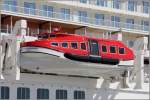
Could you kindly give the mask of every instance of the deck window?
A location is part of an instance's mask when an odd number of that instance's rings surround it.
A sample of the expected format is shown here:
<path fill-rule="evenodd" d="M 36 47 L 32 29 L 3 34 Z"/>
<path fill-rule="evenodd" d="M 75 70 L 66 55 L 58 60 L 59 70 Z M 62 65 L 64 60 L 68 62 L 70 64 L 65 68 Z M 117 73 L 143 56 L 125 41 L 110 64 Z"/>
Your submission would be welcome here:
<path fill-rule="evenodd" d="M 47 89 L 38 88 L 37 91 L 37 99 L 41 99 L 39 100 L 43 99 L 47 99 L 45 100 L 49 99 L 49 90 Z"/>
<path fill-rule="evenodd" d="M 82 50 L 86 50 L 86 46 L 85 43 L 81 43 L 81 48 Z"/>
<path fill-rule="evenodd" d="M 50 44 L 53 46 L 58 46 L 58 43 L 54 42 Z"/>
<path fill-rule="evenodd" d="M 68 48 L 68 43 L 64 42 L 63 44 L 62 42 L 62 47 L 67 48 Z"/>
<path fill-rule="evenodd" d="M 107 52 L 107 47 L 103 45 L 102 46 L 102 52 Z"/>
<path fill-rule="evenodd" d="M 78 12 L 79 16 L 79 21 L 82 22 L 87 22 L 88 18 L 87 20 L 88 15 L 87 17 L 87 12 L 85 11 L 80 11 Z"/>
<path fill-rule="evenodd" d="M 120 27 L 120 17 L 116 16 L 111 16 L 112 26 L 115 27 Z"/>
<path fill-rule="evenodd" d="M 135 1 L 133 0 L 128 0 L 128 11 L 137 11 L 137 5 Z"/>
<path fill-rule="evenodd" d="M 130 29 L 134 29 L 134 19 L 127 19 L 126 22 L 126 28 Z"/>
<path fill-rule="evenodd" d="M 106 7 L 107 5 L 107 0 L 96 0 L 96 5 L 101 6 L 105 7 L 104 6 Z"/>
<path fill-rule="evenodd" d="M 119 48 L 119 54 L 125 54 L 125 49 L 123 48 Z"/>
<path fill-rule="evenodd" d="M 113 8 L 118 9 L 120 9 L 121 1 L 119 0 L 115 0 L 111 1 L 114 2 L 112 4 Z"/>
<path fill-rule="evenodd" d="M 148 15 L 150 7 L 150 6 L 149 2 L 145 1 L 143 1 L 143 13 L 147 13 Z"/>
<path fill-rule="evenodd" d="M 30 99 L 30 89 L 25 87 L 21 87 L 17 88 L 17 99 Z"/>
<path fill-rule="evenodd" d="M 15 0 L 4 0 L 3 10 L 4 8 L 4 10 L 16 12 L 17 10 L 17 1 Z"/>
<path fill-rule="evenodd" d="M 70 20 L 70 9 L 62 8 L 61 9 L 61 17 L 60 15 L 61 19 L 67 20 Z"/>
<path fill-rule="evenodd" d="M 104 14 L 95 14 L 95 24 L 98 25 L 104 25 Z"/>
<path fill-rule="evenodd" d="M 40 15 L 48 17 L 53 17 L 53 7 L 52 6 L 42 5 L 41 8 Z"/>
<path fill-rule="evenodd" d="M 0 95 L 0 99 L 9 99 L 9 87 L 5 86 L 1 86 Z"/>
<path fill-rule="evenodd" d="M 142 20 L 141 23 L 142 26 L 142 30 L 147 31 L 149 31 L 149 21 L 146 21 Z"/>
<path fill-rule="evenodd" d="M 80 3 L 87 3 L 87 0 L 80 0 Z"/>
<path fill-rule="evenodd" d="M 71 48 L 75 49 L 79 48 L 78 47 L 77 43 L 71 43 Z"/>
<path fill-rule="evenodd" d="M 62 100 L 60 99 L 65 100 L 67 99 L 67 90 L 56 90 L 56 99 L 57 100 L 57 99 Z"/>
<path fill-rule="evenodd" d="M 116 47 L 112 46 L 110 46 L 110 53 L 116 53 Z"/>
<path fill-rule="evenodd" d="M 74 99 L 77 100 L 85 100 L 85 92 L 83 91 L 76 91 L 78 90 L 74 91 Z"/>
<path fill-rule="evenodd" d="M 27 14 L 35 15 L 35 3 L 24 2 L 24 13 Z"/>

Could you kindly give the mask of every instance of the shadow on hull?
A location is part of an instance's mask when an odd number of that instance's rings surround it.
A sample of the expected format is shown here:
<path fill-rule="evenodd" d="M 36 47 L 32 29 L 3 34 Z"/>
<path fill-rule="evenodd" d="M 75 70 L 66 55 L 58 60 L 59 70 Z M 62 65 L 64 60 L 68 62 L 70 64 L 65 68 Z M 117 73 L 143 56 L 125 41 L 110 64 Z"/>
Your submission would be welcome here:
<path fill-rule="evenodd" d="M 114 65 L 118 65 L 119 64 L 119 60 L 115 59 L 102 58 L 98 56 L 87 56 L 75 55 L 73 54 L 65 53 L 64 56 L 69 59 L 72 60 L 84 62 L 97 63 L 105 64 Z"/>

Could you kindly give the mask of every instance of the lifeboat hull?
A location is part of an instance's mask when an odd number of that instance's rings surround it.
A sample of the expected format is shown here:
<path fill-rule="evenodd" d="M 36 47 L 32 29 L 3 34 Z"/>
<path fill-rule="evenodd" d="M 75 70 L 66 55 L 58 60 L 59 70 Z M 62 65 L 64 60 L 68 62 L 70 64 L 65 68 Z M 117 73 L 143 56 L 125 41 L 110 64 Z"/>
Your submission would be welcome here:
<path fill-rule="evenodd" d="M 46 73 L 52 73 L 59 74 L 72 75 L 89 76 L 93 76 L 98 77 L 103 74 L 112 74 L 110 73 L 114 74 L 114 71 L 118 71 L 115 74 L 119 74 L 121 73 L 118 73 L 123 71 L 122 68 L 121 69 L 116 65 L 109 65 L 94 63 L 84 62 L 76 61 L 68 59 L 63 55 L 65 54 L 54 50 L 44 48 L 36 47 L 24 47 L 23 49 L 22 47 L 20 60 L 21 64 L 21 68 L 24 69 L 35 72 Z M 113 73 L 111 70 L 113 69 Z"/>

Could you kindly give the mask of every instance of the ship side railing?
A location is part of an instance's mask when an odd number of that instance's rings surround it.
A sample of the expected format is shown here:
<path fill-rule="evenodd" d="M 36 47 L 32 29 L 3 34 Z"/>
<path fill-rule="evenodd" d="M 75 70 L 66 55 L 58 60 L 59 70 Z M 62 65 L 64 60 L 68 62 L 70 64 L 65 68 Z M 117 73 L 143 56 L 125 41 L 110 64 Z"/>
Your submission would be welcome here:
<path fill-rule="evenodd" d="M 27 27 L 26 31 L 26 35 L 29 36 L 36 36 L 38 34 L 45 32 L 49 33 L 51 31 L 49 29 L 45 29 L 31 28 Z M 2 33 L 11 34 L 11 25 L 5 24 L 7 25 L 3 25 L 2 23 L 0 32 Z M 13 28 L 13 27 L 12 26 L 12 28 Z"/>
<path fill-rule="evenodd" d="M 81 24 L 87 25 L 91 25 L 97 27 L 105 27 L 109 28 L 108 27 L 120 29 L 121 28 L 123 30 L 129 31 L 144 32 L 148 32 L 150 31 L 149 26 L 136 24 L 127 23 L 119 21 L 117 22 L 118 21 L 114 21 L 103 19 L 98 19 L 84 16 L 80 16 L 76 14 L 68 14 L 62 13 L 51 11 L 47 11 L 39 9 L 36 9 L 24 7 L 17 6 L 5 4 L 0 4 L 1 6 L 1 10 L 4 11 L 23 14 L 25 15 L 29 15 L 33 17 L 35 16 L 47 18 L 49 19 L 50 18 L 55 20 L 68 21 L 69 21 Z"/>
<path fill-rule="evenodd" d="M 11 32 L 11 28 L 8 24 L 6 25 L 1 25 L 1 30 L 0 31 L 1 33 L 5 33 L 10 34 Z"/>

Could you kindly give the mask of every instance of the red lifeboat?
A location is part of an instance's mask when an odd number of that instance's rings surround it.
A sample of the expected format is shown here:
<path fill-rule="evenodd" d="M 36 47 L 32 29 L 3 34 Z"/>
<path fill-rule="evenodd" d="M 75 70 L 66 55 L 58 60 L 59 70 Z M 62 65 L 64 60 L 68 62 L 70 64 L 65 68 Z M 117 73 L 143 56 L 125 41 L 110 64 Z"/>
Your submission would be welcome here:
<path fill-rule="evenodd" d="M 49 54 L 51 56 L 55 56 L 68 59 L 82 62 L 99 63 L 108 64 L 112 64 L 114 65 L 119 64 L 120 61 L 126 61 L 133 60 L 134 58 L 134 56 L 133 51 L 121 42 L 119 41 L 107 39 L 103 39 L 91 38 L 86 36 L 82 36 L 74 34 L 68 34 L 60 33 L 60 29 L 56 28 L 52 33 L 44 33 L 39 35 L 39 39 L 35 41 L 32 41 L 23 43 L 22 48 L 22 52 L 30 52 L 35 53 L 37 52 Z"/>

